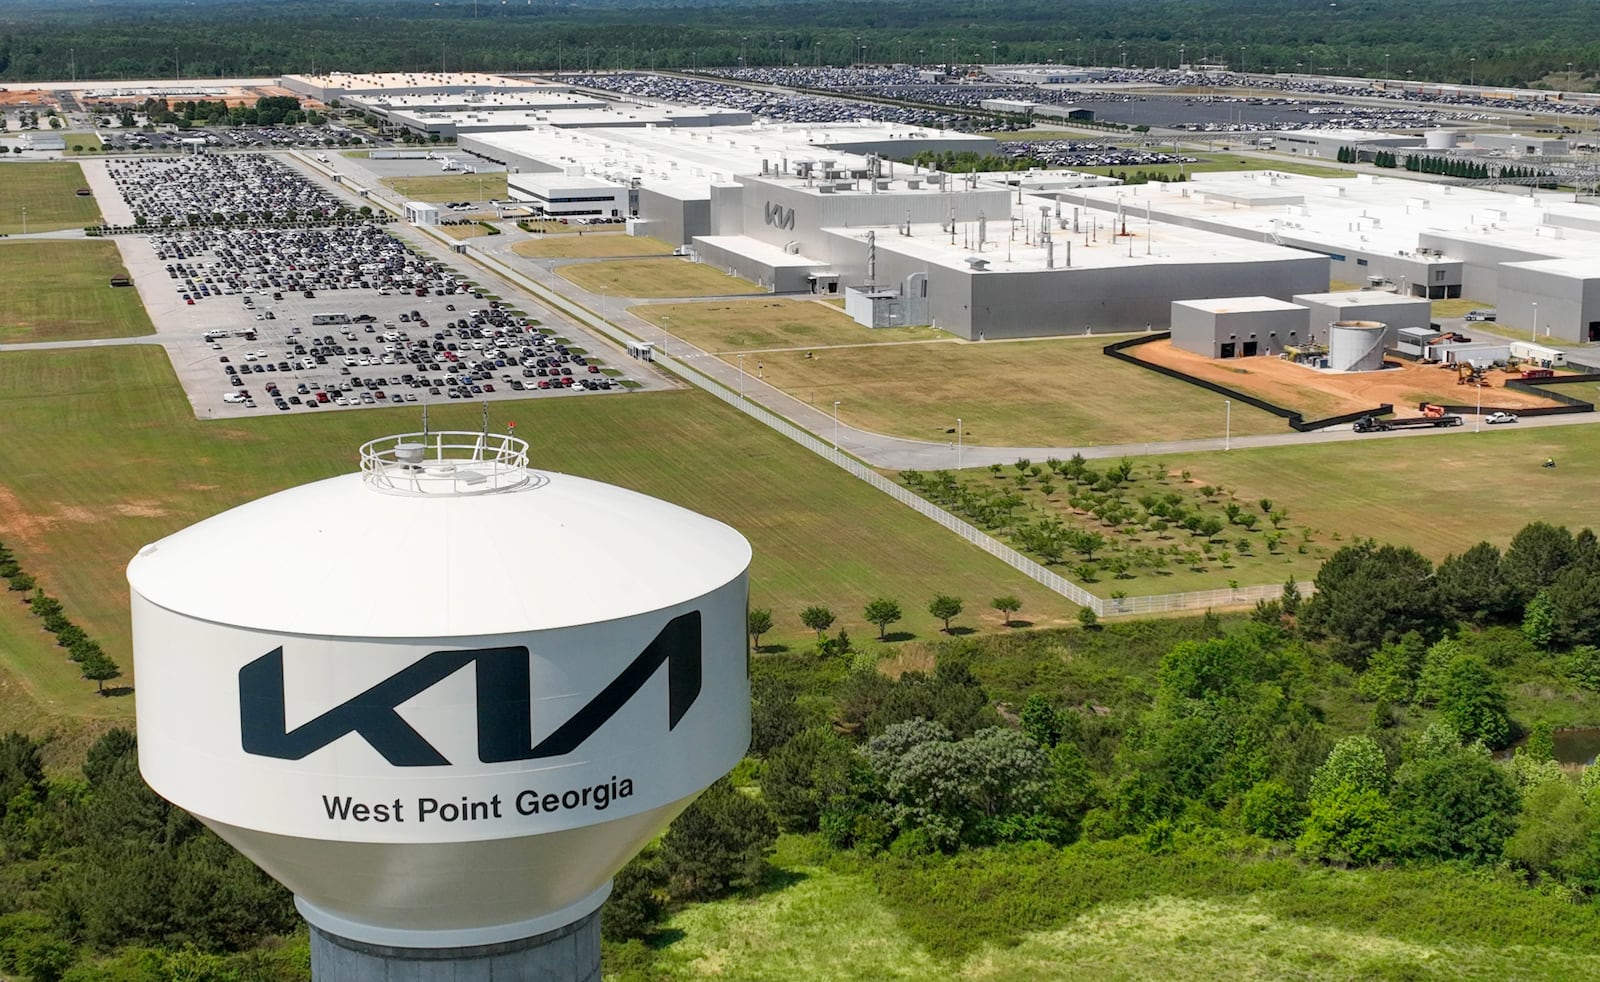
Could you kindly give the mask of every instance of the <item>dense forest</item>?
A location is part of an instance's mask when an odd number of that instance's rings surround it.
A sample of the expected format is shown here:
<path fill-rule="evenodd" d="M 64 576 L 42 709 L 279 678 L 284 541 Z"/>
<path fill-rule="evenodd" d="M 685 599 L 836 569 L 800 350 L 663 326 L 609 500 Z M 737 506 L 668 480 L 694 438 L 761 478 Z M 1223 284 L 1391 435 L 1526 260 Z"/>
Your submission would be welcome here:
<path fill-rule="evenodd" d="M 43 0 L 19 0 L 0 17 L 0 81 L 262 75 L 320 70 L 545 70 L 796 64 L 1041 62 L 1170 67 L 1180 60 L 1229 63 L 1252 71 L 1295 70 L 1455 82 L 1527 85 L 1558 72 L 1576 80 L 1600 70 L 1600 46 L 1589 5 L 1562 0 L 1411 0 L 1407 2 L 1292 0 L 1089 0 L 1071 5 L 1025 0 L 1000 7 L 974 0 L 861 4 L 836 0 L 746 3 L 664 0 L 589 0 L 583 3 L 372 0 L 183 3 L 144 0 L 69 7 Z"/>
<path fill-rule="evenodd" d="M 756 898 L 785 886 L 769 860 L 780 835 L 805 844 L 819 862 L 850 870 L 891 901 L 923 950 L 944 958 L 1060 923 L 1097 898 L 1300 891 L 1298 918 L 1337 920 L 1361 911 L 1393 932 L 1470 930 L 1504 945 L 1553 943 L 1538 925 L 1480 919 L 1474 903 L 1510 910 L 1551 901 L 1562 908 L 1559 943 L 1579 947 L 1600 943 L 1600 768 L 1563 767 L 1554 759 L 1561 728 L 1600 721 L 1600 540 L 1535 522 L 1502 549 L 1484 542 L 1437 565 L 1410 549 L 1364 541 L 1345 544 L 1320 568 L 1310 600 L 1292 587 L 1248 616 L 1165 619 L 1032 632 L 1011 598 L 988 600 L 1015 625 L 994 636 L 964 633 L 961 597 L 917 598 L 945 623 L 949 640 L 919 647 L 850 639 L 827 608 L 749 612 L 755 645 L 751 754 L 619 875 L 603 921 L 609 971 L 623 978 L 657 978 L 653 960 L 679 936 L 662 928 L 671 913 L 723 897 Z M 132 734 L 116 729 L 90 749 L 80 775 L 46 775 L 39 741 L 14 733 L 0 740 L 0 968 L 43 982 L 70 980 L 265 982 L 305 978 L 307 947 L 287 895 L 188 816 L 150 793 L 137 773 Z M 1405 904 L 1458 893 L 1426 926 L 1408 925 L 1400 900 L 1372 897 L 1357 870 L 1385 870 L 1431 884 Z M 796 648 L 759 644 L 778 616 L 808 626 L 816 641 Z M 864 613 L 882 631 L 913 598 L 880 597 Z"/>

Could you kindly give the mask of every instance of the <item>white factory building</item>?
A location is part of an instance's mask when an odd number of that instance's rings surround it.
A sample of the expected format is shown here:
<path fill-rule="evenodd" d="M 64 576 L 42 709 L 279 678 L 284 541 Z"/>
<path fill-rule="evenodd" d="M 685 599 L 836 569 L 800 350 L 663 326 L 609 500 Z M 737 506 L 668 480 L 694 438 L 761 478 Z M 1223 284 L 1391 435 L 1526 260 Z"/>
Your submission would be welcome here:
<path fill-rule="evenodd" d="M 1256 243 L 1270 242 L 1328 258 L 1331 282 L 1395 290 L 1402 295 L 1432 300 L 1462 298 L 1499 308 L 1499 322 L 1546 337 L 1570 341 L 1600 341 L 1600 212 L 1557 193 L 1508 193 L 1368 175 L 1334 179 L 1260 173 L 1197 174 L 1191 182 L 1110 189 L 1088 188 L 1058 192 L 1062 200 L 1107 215 L 1120 208 L 1149 212 L 1159 221 L 1209 231 Z"/>

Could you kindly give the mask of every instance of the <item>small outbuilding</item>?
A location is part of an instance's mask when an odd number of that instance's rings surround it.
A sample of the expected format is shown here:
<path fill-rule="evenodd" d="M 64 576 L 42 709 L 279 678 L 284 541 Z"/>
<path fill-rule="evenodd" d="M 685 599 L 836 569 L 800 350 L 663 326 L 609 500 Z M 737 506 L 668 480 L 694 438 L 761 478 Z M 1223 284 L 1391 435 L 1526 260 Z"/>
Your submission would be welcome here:
<path fill-rule="evenodd" d="M 1349 290 L 1345 291 L 1293 295 L 1292 301 L 1309 309 L 1309 340 L 1321 344 L 1329 344 L 1329 325 L 1336 322 L 1355 321 L 1377 321 L 1397 330 L 1412 328 L 1429 329 L 1431 322 L 1432 306 L 1429 300 L 1419 297 L 1410 297 L 1382 290 Z"/>
<path fill-rule="evenodd" d="M 437 225 L 439 221 L 439 207 L 429 203 L 416 201 L 409 201 L 404 204 L 405 220 L 414 225 Z"/>
<path fill-rule="evenodd" d="M 1306 307 L 1269 297 L 1253 296 L 1176 301 L 1171 304 L 1171 336 L 1174 347 L 1208 357 L 1221 359 L 1281 354 L 1287 346 L 1299 345 L 1307 340 L 1308 312 Z"/>

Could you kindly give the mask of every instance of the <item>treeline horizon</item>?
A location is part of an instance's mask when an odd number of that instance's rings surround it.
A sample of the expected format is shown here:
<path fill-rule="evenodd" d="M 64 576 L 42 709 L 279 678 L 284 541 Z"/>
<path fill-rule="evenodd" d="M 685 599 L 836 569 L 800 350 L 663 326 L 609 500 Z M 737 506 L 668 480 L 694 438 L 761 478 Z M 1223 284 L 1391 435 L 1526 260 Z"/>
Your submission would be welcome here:
<path fill-rule="evenodd" d="M 131 0 L 68 10 L 42 0 L 22 0 L 0 19 L 0 82 L 178 77 L 187 80 L 327 71 L 691 69 L 741 66 L 887 64 L 1059 63 L 1173 68 L 1179 63 L 1219 63 L 1254 72 L 1283 71 L 1512 86 L 1576 82 L 1600 70 L 1600 44 L 1585 6 L 1557 0 L 1531 0 L 1513 7 L 1505 0 L 1422 0 L 1382 6 L 1374 0 L 1311 4 L 1272 0 L 1099 0 L 1065 7 L 1042 0 L 1022 0 L 1003 9 L 969 0 L 861 5 L 838 0 L 744 3 L 705 0 L 586 0 L 582 3 L 371 0 L 175 4 L 167 0 Z"/>

